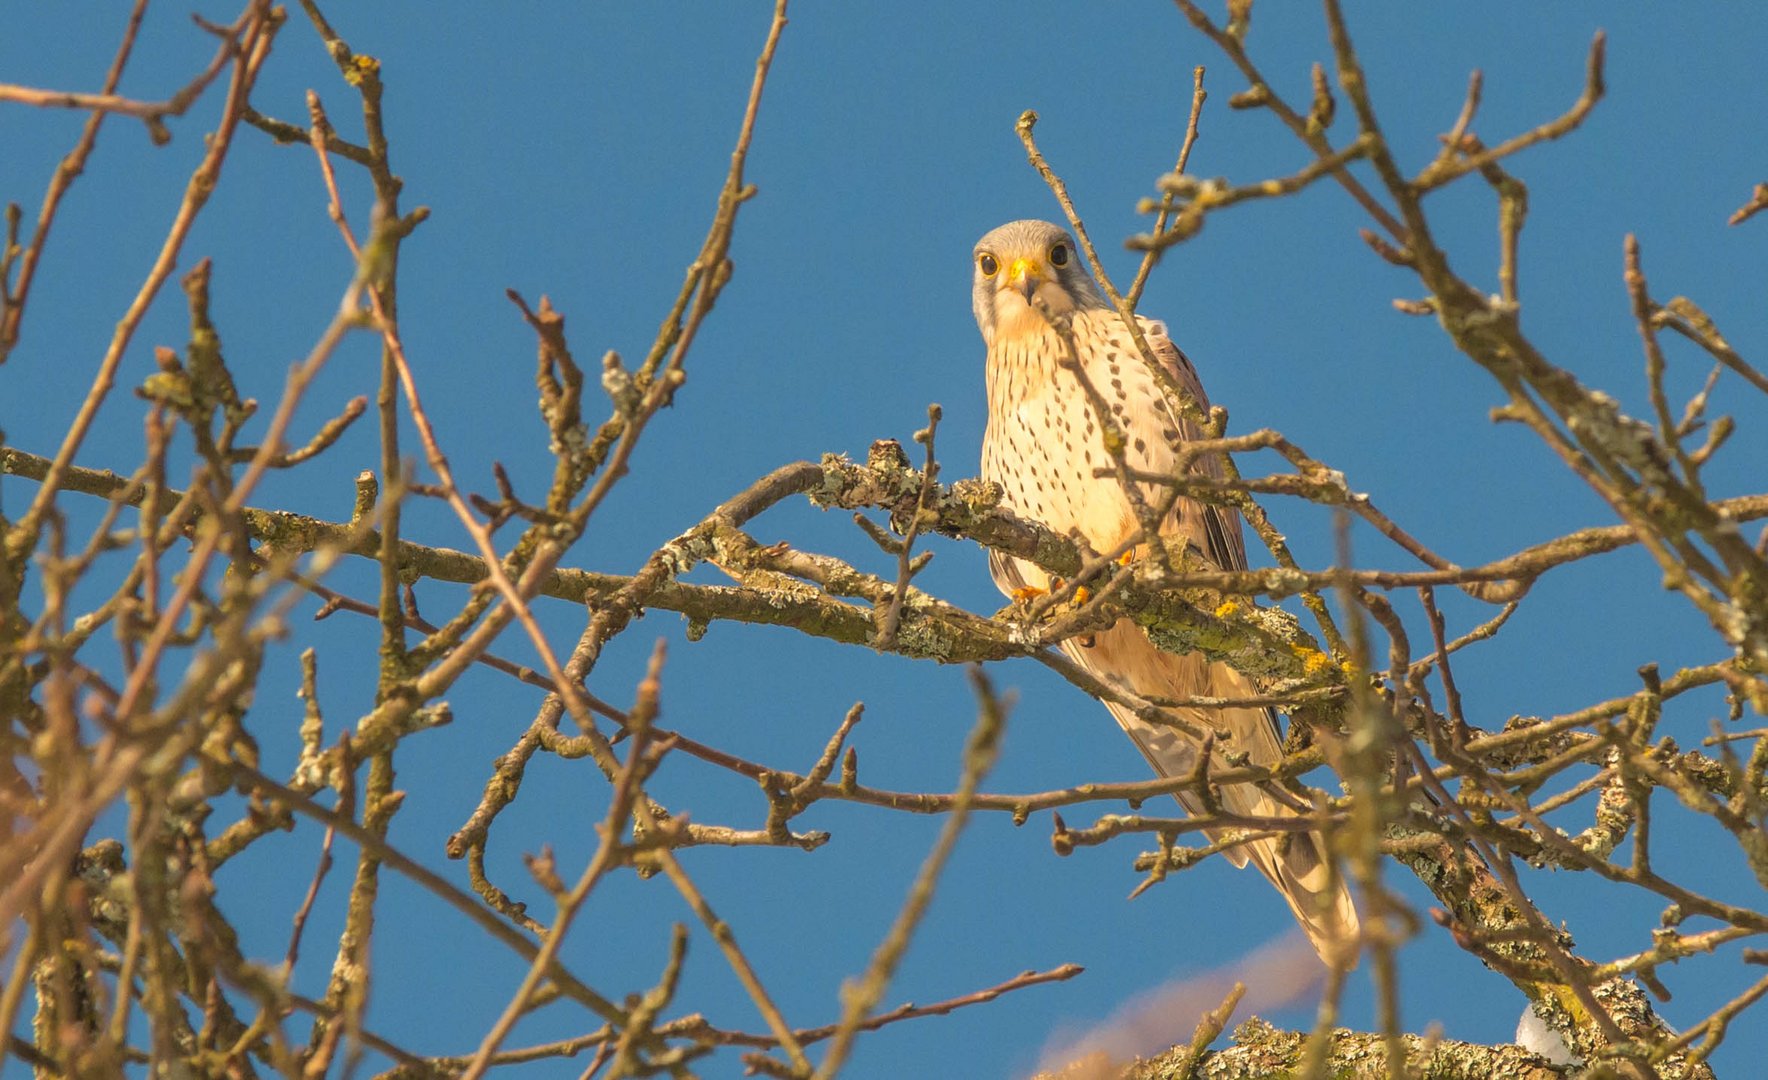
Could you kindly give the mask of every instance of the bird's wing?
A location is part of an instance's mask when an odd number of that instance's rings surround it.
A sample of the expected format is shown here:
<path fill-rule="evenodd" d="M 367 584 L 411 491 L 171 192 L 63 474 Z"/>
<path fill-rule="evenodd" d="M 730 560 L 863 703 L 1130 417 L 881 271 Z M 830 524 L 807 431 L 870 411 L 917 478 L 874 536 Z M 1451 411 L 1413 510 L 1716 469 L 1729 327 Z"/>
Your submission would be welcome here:
<path fill-rule="evenodd" d="M 1158 649 L 1139 628 L 1126 620 L 1086 644 L 1065 641 L 1064 648 L 1078 663 L 1106 680 L 1143 697 L 1178 699 L 1197 697 L 1253 698 L 1258 692 L 1251 679 L 1226 664 L 1211 662 L 1200 654 L 1178 655 Z M 1163 540 L 1184 542 L 1221 569 L 1243 569 L 1246 564 L 1238 511 L 1181 496 L 1160 525 Z M 1120 413 L 1127 439 L 1145 455 L 1145 466 L 1162 472 L 1170 467 L 1175 444 L 1203 438 L 1202 426 L 1175 415 L 1177 410 L 1156 396 L 1131 394 L 1128 410 Z M 1215 728 L 1227 735 L 1217 751 L 1246 753 L 1255 763 L 1270 764 L 1281 759 L 1281 731 L 1273 709 L 1251 706 L 1234 708 L 1179 708 L 1177 713 L 1198 726 Z M 1118 707 L 1112 712 L 1156 770 L 1168 776 L 1182 775 L 1194 767 L 1196 748 L 1191 739 L 1172 728 L 1157 727 Z M 1208 409 L 1208 399 L 1195 369 L 1172 342 L 1163 325 L 1144 318 L 1140 326 L 1158 364 L 1201 408 Z M 1015 560 L 990 557 L 997 583 L 1008 589 L 1031 572 Z M 1202 475 L 1219 478 L 1226 473 L 1219 455 L 1197 459 L 1191 467 Z M 1108 333 L 1127 347 L 1120 325 Z"/>
<path fill-rule="evenodd" d="M 1181 497 L 1162 527 L 1163 535 L 1179 537 L 1196 544 L 1207 559 L 1221 570 L 1245 570 L 1247 563 L 1239 512 L 1232 508 Z M 1143 319 L 1144 336 L 1153 355 L 1171 379 L 1190 396 L 1200 409 L 1207 411 L 1210 403 L 1195 368 L 1167 334 L 1164 324 Z M 1221 696 L 1251 696 L 1257 692 L 1249 679 L 1225 665 L 1212 665 L 1213 683 L 1221 685 Z M 1209 454 L 1193 463 L 1192 470 L 1216 480 L 1225 477 L 1222 458 Z M 1199 425 L 1181 416 L 1178 425 L 1182 440 L 1195 440 L 1205 436 Z M 1263 710 L 1277 747 L 1281 742 L 1281 729 L 1274 709 Z"/>
<path fill-rule="evenodd" d="M 1243 570 L 1247 566 L 1239 512 L 1231 508 L 1204 504 L 1195 504 L 1196 519 L 1201 531 L 1199 549 L 1214 565 L 1223 570 Z M 1200 379 L 1190 361 L 1169 337 L 1163 323 L 1145 319 L 1140 321 L 1150 351 L 1168 376 L 1194 400 L 1200 409 L 1207 411 L 1210 405 Z M 1224 472 L 1221 460 L 1214 455 L 1199 459 L 1193 466 L 1193 470 L 1214 479 L 1222 479 Z M 1182 440 L 1189 441 L 1202 438 L 1205 434 L 1197 424 L 1181 416 L 1178 427 Z M 1180 506 L 1167 524 L 1169 529 L 1182 535 L 1190 532 Z"/>
<path fill-rule="evenodd" d="M 1250 862 L 1276 886 L 1321 957 L 1331 965 L 1347 955 L 1358 934 L 1358 915 L 1344 880 L 1333 872 L 1323 837 L 1313 832 L 1290 832 L 1284 835 L 1248 840 L 1222 852 L 1238 868 Z M 1126 619 L 1094 635 L 1090 646 L 1072 639 L 1062 642 L 1062 650 L 1079 665 L 1107 681 L 1143 696 L 1178 698 L 1198 695 L 1241 697 L 1255 693 L 1248 679 L 1225 664 L 1212 663 L 1200 654 L 1177 655 L 1159 650 L 1133 621 Z M 1222 733 L 1212 758 L 1215 768 L 1227 768 L 1226 751 L 1244 752 L 1256 764 L 1270 764 L 1281 758 L 1281 749 L 1269 710 L 1254 708 L 1179 708 L 1172 710 L 1190 723 Z M 1122 704 L 1107 701 L 1107 709 L 1159 775 L 1186 776 L 1195 766 L 1200 745 L 1177 727 L 1144 720 Z M 1217 789 L 1221 809 L 1252 820 L 1296 817 L 1295 799 L 1272 784 L 1236 783 Z M 1190 814 L 1204 814 L 1209 809 L 1196 793 L 1180 792 L 1175 797 Z M 1228 830 L 1214 827 L 1205 831 L 1212 840 L 1221 840 Z"/>
<path fill-rule="evenodd" d="M 1330 872 L 1321 836 L 1302 833 L 1253 841 L 1224 853 L 1238 866 L 1251 860 L 1278 888 L 1323 958 L 1330 958 L 1357 935 L 1357 913 L 1343 882 Z M 1179 698 L 1198 695 L 1238 698 L 1255 696 L 1258 690 L 1250 678 L 1225 664 L 1211 662 L 1197 654 L 1178 656 L 1160 650 L 1126 619 L 1095 638 L 1092 648 L 1065 641 L 1063 650 L 1083 666 L 1144 696 Z M 1239 512 L 1181 497 L 1162 526 L 1163 537 L 1189 542 L 1219 569 L 1240 570 L 1247 566 Z M 1238 750 L 1260 765 L 1282 759 L 1281 730 L 1273 708 L 1175 709 L 1190 722 L 1212 728 L 1227 736 L 1216 751 Z M 1175 728 L 1150 724 L 1118 704 L 1106 705 L 1158 773 L 1180 776 L 1194 767 L 1198 746 Z M 1195 369 L 1158 322 L 1143 320 L 1144 337 L 1166 374 L 1206 411 L 1210 404 Z M 1271 785 L 1234 784 L 1219 791 L 1224 809 L 1252 818 L 1290 816 L 1295 812 Z M 1226 473 L 1220 456 L 1208 456 L 1192 464 L 1196 472 L 1220 480 Z M 1176 427 L 1182 442 L 1204 437 L 1200 426 L 1181 417 Z M 1199 800 L 1181 792 L 1178 800 L 1192 813 L 1203 812 Z M 1140 418 L 1164 428 L 1159 416 Z"/>

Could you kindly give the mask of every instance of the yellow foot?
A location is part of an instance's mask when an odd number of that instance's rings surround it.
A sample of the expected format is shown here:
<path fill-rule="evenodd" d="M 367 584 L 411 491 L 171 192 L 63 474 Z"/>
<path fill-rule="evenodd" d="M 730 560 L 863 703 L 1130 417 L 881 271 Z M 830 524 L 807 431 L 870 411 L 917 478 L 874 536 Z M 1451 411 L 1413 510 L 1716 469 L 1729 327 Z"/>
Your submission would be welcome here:
<path fill-rule="evenodd" d="M 1060 591 L 1064 586 L 1065 582 L 1063 578 L 1055 577 L 1049 579 L 1047 587 L 1028 585 L 1013 590 L 1010 595 L 1014 601 L 1024 603 Z"/>
<path fill-rule="evenodd" d="M 1137 556 L 1135 550 L 1133 549 L 1125 552 L 1117 558 L 1116 563 L 1121 567 L 1127 567 L 1136 561 Z"/>
<path fill-rule="evenodd" d="M 1083 605 L 1087 603 L 1090 598 L 1090 591 L 1085 585 L 1076 587 L 1073 600 L 1076 605 Z"/>

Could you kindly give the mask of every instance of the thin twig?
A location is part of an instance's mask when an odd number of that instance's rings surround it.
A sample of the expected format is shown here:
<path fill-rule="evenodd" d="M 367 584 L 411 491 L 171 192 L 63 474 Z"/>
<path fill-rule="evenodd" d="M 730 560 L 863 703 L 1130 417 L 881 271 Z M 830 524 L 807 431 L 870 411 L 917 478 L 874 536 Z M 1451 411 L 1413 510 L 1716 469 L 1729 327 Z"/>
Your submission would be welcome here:
<path fill-rule="evenodd" d="M 1005 709 L 982 670 L 972 669 L 971 678 L 979 700 L 979 717 L 966 745 L 956 802 L 911 888 L 891 929 L 873 955 L 864 975 L 843 985 L 843 1015 L 816 1076 L 820 1080 L 828 1080 L 840 1072 L 850 1053 L 854 1037 L 883 995 L 915 931 L 932 900 L 934 889 L 968 820 L 971 799 L 994 763 L 1006 717 Z"/>

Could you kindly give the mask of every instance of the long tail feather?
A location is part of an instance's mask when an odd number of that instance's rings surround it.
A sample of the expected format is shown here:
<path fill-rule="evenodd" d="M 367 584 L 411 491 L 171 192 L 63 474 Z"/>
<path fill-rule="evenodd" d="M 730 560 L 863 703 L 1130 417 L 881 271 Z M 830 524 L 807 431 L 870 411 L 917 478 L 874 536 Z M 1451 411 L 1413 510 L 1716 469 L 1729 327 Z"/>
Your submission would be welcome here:
<path fill-rule="evenodd" d="M 1309 832 L 1253 841 L 1246 845 L 1257 868 L 1277 888 L 1323 961 L 1331 966 L 1354 965 L 1361 922 L 1342 876 L 1332 872 L 1320 833 Z"/>
<path fill-rule="evenodd" d="M 1318 832 L 1296 831 L 1282 836 L 1251 840 L 1223 853 L 1239 868 L 1250 862 L 1277 888 L 1323 961 L 1330 965 L 1354 964 L 1360 923 L 1345 880 L 1331 867 L 1324 839 Z M 1133 624 L 1124 622 L 1096 636 L 1091 648 L 1069 641 L 1063 649 L 1078 662 L 1138 694 L 1175 698 L 1203 694 L 1228 697 L 1249 696 L 1254 692 L 1248 680 L 1224 665 L 1212 664 L 1200 656 L 1180 656 L 1160 651 Z M 1188 721 L 1229 734 L 1216 748 L 1217 764 L 1224 768 L 1223 752 L 1241 752 L 1254 764 L 1273 764 L 1282 757 L 1276 721 L 1260 708 L 1178 710 Z M 1107 708 L 1156 771 L 1163 776 L 1182 776 L 1194 770 L 1200 745 L 1177 728 L 1149 724 L 1124 707 L 1107 701 Z M 1299 809 L 1257 784 L 1233 784 L 1220 789 L 1224 809 L 1245 817 L 1301 817 Z M 1192 814 L 1200 811 L 1199 799 L 1181 794 L 1178 801 Z M 1222 830 L 1208 830 L 1213 840 L 1222 836 Z"/>

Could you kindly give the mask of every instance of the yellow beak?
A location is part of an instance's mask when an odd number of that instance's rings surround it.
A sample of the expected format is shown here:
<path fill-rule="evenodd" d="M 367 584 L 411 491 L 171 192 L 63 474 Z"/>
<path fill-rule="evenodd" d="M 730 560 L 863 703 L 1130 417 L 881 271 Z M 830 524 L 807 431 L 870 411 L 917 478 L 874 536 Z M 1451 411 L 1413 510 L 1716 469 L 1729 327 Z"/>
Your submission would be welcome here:
<path fill-rule="evenodd" d="M 1022 257 L 1013 259 L 1008 268 L 1008 284 L 1023 296 L 1029 304 L 1036 289 L 1044 280 L 1044 271 L 1042 265 L 1036 259 Z"/>

